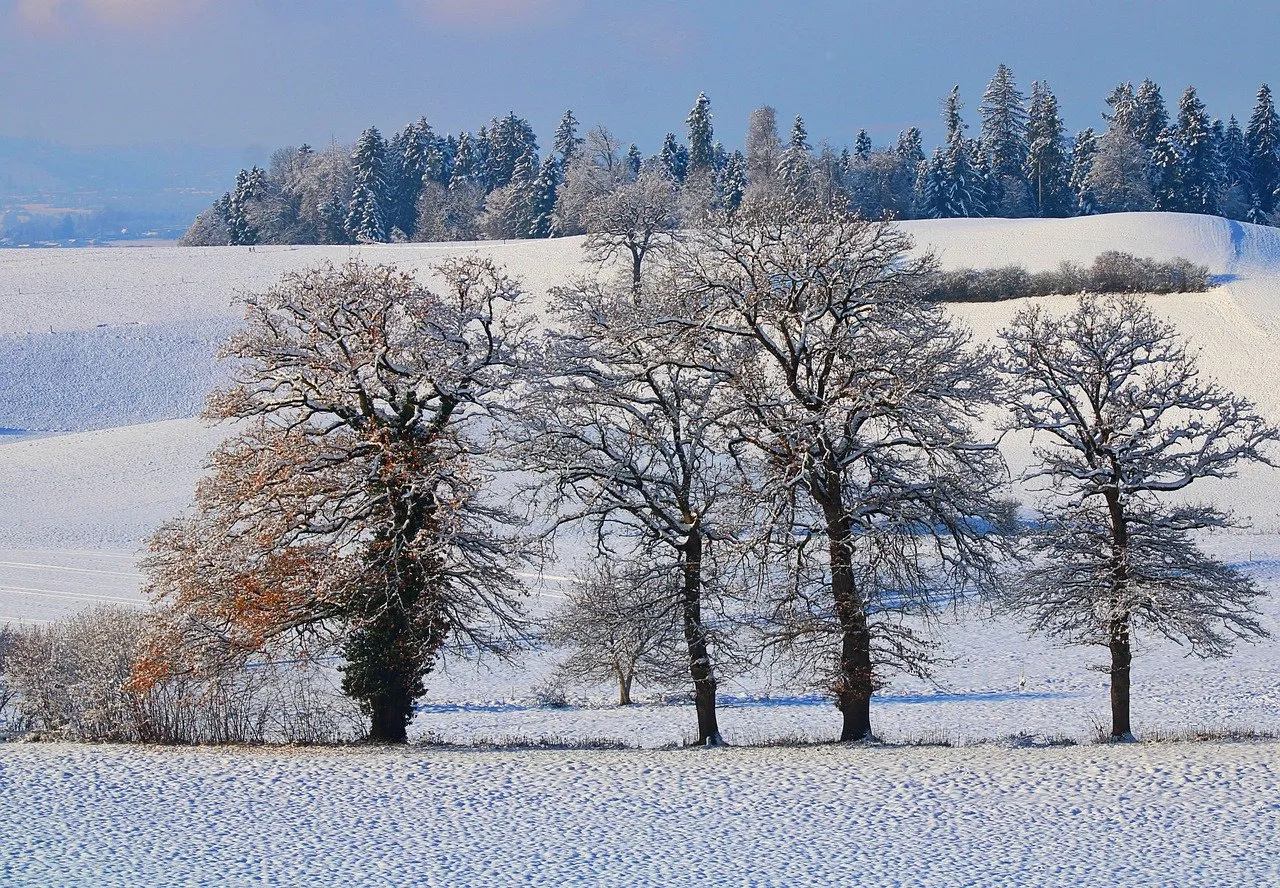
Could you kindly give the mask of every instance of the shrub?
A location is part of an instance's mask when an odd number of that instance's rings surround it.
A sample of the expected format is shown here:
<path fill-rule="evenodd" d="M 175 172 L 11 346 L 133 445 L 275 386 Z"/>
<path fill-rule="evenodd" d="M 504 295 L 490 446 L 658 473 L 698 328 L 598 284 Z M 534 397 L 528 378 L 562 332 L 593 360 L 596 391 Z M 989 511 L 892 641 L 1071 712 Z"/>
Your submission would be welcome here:
<path fill-rule="evenodd" d="M 178 674 L 141 692 L 129 682 L 149 626 L 147 614 L 126 608 L 103 606 L 43 626 L 0 631 L 0 705 L 0 725 L 11 731 L 58 739 L 93 741 L 175 743 L 335 743 L 360 738 L 363 720 L 353 704 L 336 689 L 336 672 L 314 663 L 261 663 L 199 680 Z"/>
<path fill-rule="evenodd" d="M 1117 251 L 1108 251 L 1099 255 L 1089 268 L 1065 261 L 1057 269 L 1031 274 L 1018 265 L 984 270 L 968 269 L 936 272 L 926 286 L 925 298 L 935 301 L 958 302 L 991 302 L 1031 296 L 1088 293 L 1096 294 L 1201 292 L 1209 288 L 1208 268 L 1179 257 L 1163 262 Z"/>

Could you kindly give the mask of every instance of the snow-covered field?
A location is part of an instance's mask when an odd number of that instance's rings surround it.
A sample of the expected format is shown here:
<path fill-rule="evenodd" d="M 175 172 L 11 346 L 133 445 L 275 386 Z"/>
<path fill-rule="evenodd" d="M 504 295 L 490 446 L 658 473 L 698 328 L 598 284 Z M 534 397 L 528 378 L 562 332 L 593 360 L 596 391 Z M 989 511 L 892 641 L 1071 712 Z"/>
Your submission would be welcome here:
<path fill-rule="evenodd" d="M 263 752 L 0 746 L 0 884 L 570 884 L 959 884 L 1277 884 L 1275 744 L 1165 744 L 1135 748 L 794 749 L 616 752 Z M 206 454 L 223 433 L 193 419 L 207 390 L 222 377 L 212 353 L 239 316 L 233 296 L 268 286 L 283 271 L 353 256 L 420 269 L 454 252 L 476 249 L 505 263 L 536 298 L 581 269 L 579 239 L 504 244 L 232 249 L 122 249 L 0 252 L 0 621 L 42 622 L 100 601 L 143 606 L 136 563 L 143 538 L 186 505 Z M 906 224 L 951 267 L 1020 263 L 1034 270 L 1116 249 L 1161 259 L 1177 255 L 1208 265 L 1219 285 L 1208 293 L 1152 297 L 1151 304 L 1199 345 L 1203 367 L 1280 420 L 1280 231 L 1197 216 L 1132 214 L 1067 220 L 954 220 Z M 1106 675 L 1090 669 L 1104 652 L 1067 649 L 1026 637 L 1020 626 L 964 613 L 940 629 L 950 658 L 932 683 L 897 678 L 873 704 L 877 734 L 888 740 L 970 743 L 1019 735 L 1088 740 L 1107 716 Z M 455 744 L 517 740 L 612 741 L 641 746 L 677 745 L 691 734 L 692 710 L 681 702 L 612 707 L 608 688 L 584 693 L 567 710 L 540 707 L 534 691 L 554 666 L 554 654 L 534 653 L 516 666 L 451 662 L 434 675 L 413 732 Z M 1134 720 L 1139 735 L 1196 729 L 1280 732 L 1280 639 L 1244 647 L 1228 662 L 1202 662 L 1148 638 L 1135 655 Z M 830 703 L 766 673 L 724 682 L 722 729 L 730 743 L 828 739 L 838 728 Z M 1197 492 L 1249 518 L 1252 529 L 1206 543 L 1280 594 L 1280 472 L 1263 468 Z M 1019 306 L 1009 303 L 953 308 L 981 339 L 991 338 Z M 1005 450 L 1015 472 L 1028 460 L 1027 440 L 1010 438 Z M 1266 603 L 1266 627 L 1280 637 L 1279 594 Z M 559 582 L 547 580 L 534 607 L 554 602 Z"/>
<path fill-rule="evenodd" d="M 7 885 L 192 885 L 496 886 L 503 885 L 824 886 L 828 885 L 1255 886 L 1280 884 L 1278 762 L 1274 744 L 1238 743 L 1036 749 L 743 749 L 628 752 L 277 751 L 136 749 L 28 745 L 0 747 L 0 883 Z"/>

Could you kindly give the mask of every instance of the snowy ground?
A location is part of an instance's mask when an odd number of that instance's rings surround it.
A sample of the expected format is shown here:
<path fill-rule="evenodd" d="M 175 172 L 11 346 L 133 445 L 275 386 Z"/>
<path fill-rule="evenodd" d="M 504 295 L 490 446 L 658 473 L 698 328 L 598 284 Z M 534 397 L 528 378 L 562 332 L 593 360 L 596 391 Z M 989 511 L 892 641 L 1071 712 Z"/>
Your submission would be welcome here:
<path fill-rule="evenodd" d="M 1277 857 L 1264 840 L 1276 832 L 1275 744 L 1163 744 L 1133 748 L 796 749 L 620 752 L 212 752 L 0 745 L 0 884 L 389 884 L 415 879 L 424 884 L 826 884 L 851 882 L 933 884 L 1261 884 L 1280 881 Z M 144 606 L 135 559 L 151 530 L 186 507 L 206 454 L 224 433 L 193 418 L 207 389 L 222 377 L 212 352 L 237 319 L 233 294 L 267 286 L 283 271 L 350 255 L 422 269 L 464 246 L 407 245 L 365 248 L 162 249 L 0 252 L 0 622 L 44 622 L 99 602 Z M 1152 297 L 1151 304 L 1196 341 L 1204 367 L 1280 421 L 1280 232 L 1196 216 L 1133 214 L 1069 220 L 960 220 L 909 223 L 907 227 L 951 267 L 1021 263 L 1034 270 L 1116 249 L 1159 258 L 1180 255 L 1208 265 L 1220 284 L 1209 293 Z M 969 744 L 1019 735 L 1089 740 L 1107 717 L 1106 676 L 1088 668 L 1105 654 L 1026 638 L 1020 626 L 963 612 L 938 629 L 951 661 L 932 683 L 897 679 L 876 699 L 872 721 L 888 741 L 941 740 Z M 609 688 L 582 690 L 564 710 L 539 706 L 536 690 L 554 667 L 555 652 L 532 652 L 516 665 L 451 662 L 433 676 L 413 732 L 450 743 L 599 741 L 651 747 L 683 743 L 693 730 L 691 706 L 655 700 L 628 709 L 611 705 Z M 1203 663 L 1168 644 L 1145 640 L 1135 658 L 1134 725 L 1147 736 L 1191 730 L 1280 732 L 1280 598 L 1265 603 L 1270 640 L 1241 648 L 1230 661 Z M 829 739 L 839 727 L 830 702 L 773 674 L 725 680 L 721 727 L 731 743 Z M 1206 544 L 1280 594 L 1280 473 L 1262 468 L 1198 492 L 1250 519 L 1250 532 L 1217 537 Z M 522 279 L 540 305 L 547 289 L 581 269 L 579 239 L 479 245 Z M 955 306 L 958 318 L 988 340 L 1019 304 Z M 1004 450 L 1015 471 L 1028 460 L 1028 441 L 1010 437 Z M 555 604 L 560 582 L 536 583 L 535 611 Z M 573 567 L 563 562 L 546 567 L 556 577 Z"/>
<path fill-rule="evenodd" d="M 838 748 L 635 752 L 280 751 L 135 749 L 25 745 L 0 746 L 0 884 L 28 886 L 241 885 L 510 885 L 817 886 L 821 885 L 1252 886 L 1280 884 L 1278 749 L 1272 742 L 1057 748 L 889 749 Z"/>

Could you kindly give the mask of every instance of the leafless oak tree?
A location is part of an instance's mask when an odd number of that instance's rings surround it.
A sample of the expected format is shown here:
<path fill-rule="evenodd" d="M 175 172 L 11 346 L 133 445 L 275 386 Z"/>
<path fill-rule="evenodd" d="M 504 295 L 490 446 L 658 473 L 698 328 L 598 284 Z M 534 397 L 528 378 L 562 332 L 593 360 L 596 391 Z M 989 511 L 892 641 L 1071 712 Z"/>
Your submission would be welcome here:
<path fill-rule="evenodd" d="M 634 681 L 651 686 L 670 685 L 682 672 L 679 590 L 670 588 L 674 579 L 671 571 L 660 563 L 648 565 L 637 562 L 599 560 L 577 575 L 566 591 L 566 600 L 547 620 L 546 640 L 569 648 L 569 656 L 556 670 L 562 678 L 588 682 L 615 681 L 619 692 L 619 705 L 631 705 Z"/>
<path fill-rule="evenodd" d="M 1006 347 L 1002 363 L 1013 395 L 1013 425 L 1048 441 L 1036 449 L 1033 475 L 1052 481 L 1052 494 L 1044 507 L 1042 530 L 1031 538 L 1032 565 L 1012 591 L 1011 605 L 1030 616 L 1034 629 L 1074 642 L 1108 646 L 1110 654 L 1112 737 L 1131 737 L 1130 702 L 1132 634 L 1141 628 L 1184 643 L 1200 656 L 1224 656 L 1235 638 L 1264 635 L 1253 604 L 1261 592 L 1247 576 L 1205 554 L 1193 540 L 1192 533 L 1232 526 L 1232 517 L 1215 507 L 1189 504 L 1178 494 L 1202 479 L 1231 477 L 1240 462 L 1271 463 L 1270 447 L 1280 436 L 1248 402 L 1201 378 L 1195 360 L 1172 326 L 1158 319 L 1139 297 L 1083 297 L 1073 312 L 1056 318 L 1037 306 L 1020 311 L 1002 334 Z"/>
<path fill-rule="evenodd" d="M 595 528 L 601 554 L 609 556 L 612 536 L 620 535 L 629 545 L 647 548 L 658 558 L 673 558 L 680 578 L 678 606 L 688 653 L 688 669 L 694 687 L 700 743 L 720 743 L 712 637 L 706 618 L 708 548 L 713 539 L 728 537 L 724 504 L 737 480 L 716 424 L 718 408 L 712 393 L 721 376 L 689 361 L 661 324 L 668 301 L 662 287 L 644 288 L 638 293 L 626 285 L 588 279 L 559 291 L 557 317 L 562 328 L 546 339 L 542 380 L 532 385 L 520 412 L 524 417 L 520 462 L 552 479 L 550 504 L 560 522 L 583 522 Z"/>
<path fill-rule="evenodd" d="M 787 203 L 774 207 L 758 205 L 690 238 L 674 259 L 689 336 L 714 346 L 711 358 L 726 376 L 735 453 L 757 475 L 760 524 L 793 556 L 790 582 L 774 611 L 788 616 L 780 632 L 794 639 L 824 639 L 831 686 L 843 716 L 842 741 L 870 737 L 870 705 L 879 666 L 920 667 L 923 648 L 895 615 L 908 612 L 926 615 L 967 588 L 989 589 L 1000 540 L 989 532 L 1005 513 L 995 496 L 1006 474 L 995 446 L 976 442 L 971 423 L 993 393 L 992 377 L 962 331 L 917 296 L 918 283 L 932 268 L 931 258 L 909 258 L 910 238 L 894 226 L 835 212 L 806 211 Z M 814 584 L 807 555 L 818 540 L 826 545 L 822 574 Z"/>

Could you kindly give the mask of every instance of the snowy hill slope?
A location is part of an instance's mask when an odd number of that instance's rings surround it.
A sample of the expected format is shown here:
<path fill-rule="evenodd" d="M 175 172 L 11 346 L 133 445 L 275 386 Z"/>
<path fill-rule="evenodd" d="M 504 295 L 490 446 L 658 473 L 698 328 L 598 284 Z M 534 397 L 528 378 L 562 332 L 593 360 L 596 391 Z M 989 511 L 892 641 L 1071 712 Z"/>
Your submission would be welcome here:
<path fill-rule="evenodd" d="M 44 621 L 97 601 L 136 601 L 141 579 L 133 564 L 141 542 L 155 526 L 184 509 L 208 451 L 223 433 L 193 419 L 205 392 L 221 377 L 211 357 L 217 343 L 239 319 L 233 295 L 266 287 L 284 271 L 356 255 L 369 262 L 392 262 L 422 271 L 446 256 L 473 250 L 494 257 L 524 281 L 538 306 L 547 289 L 582 271 L 580 238 L 538 242 L 360 247 L 289 247 L 0 252 L 0 428 L 65 433 L 48 436 L 0 435 L 0 619 Z M 1162 259 L 1178 255 L 1208 266 L 1220 284 L 1208 293 L 1150 297 L 1151 304 L 1201 347 L 1203 367 L 1280 421 L 1280 231 L 1200 216 L 1129 214 L 1066 220 L 955 220 L 912 222 L 903 226 L 949 267 L 1021 264 L 1035 271 L 1068 260 L 1086 263 L 1108 248 Z M 948 646 L 962 657 L 939 678 L 958 697 L 940 698 L 934 686 L 898 681 L 886 693 L 890 735 L 936 730 L 955 736 L 985 736 L 1024 722 L 1046 733 L 1089 733 L 1090 718 L 1106 709 L 1102 678 L 1082 668 L 1094 655 L 1022 639 L 1018 626 L 1006 625 L 974 642 L 972 625 L 948 628 Z M 525 670 L 478 674 L 463 665 L 432 684 L 434 701 L 418 727 L 454 731 L 461 738 L 513 732 L 678 740 L 688 719 L 678 706 L 626 712 L 581 711 L 553 718 L 535 707 L 495 708 L 458 702 L 526 697 L 549 664 L 539 661 Z M 1244 668 L 1183 662 L 1180 649 L 1153 644 L 1138 665 L 1163 677 L 1194 673 L 1185 684 L 1152 681 L 1135 700 L 1136 717 L 1182 723 L 1191 711 L 1204 723 L 1280 727 L 1270 669 L 1280 645 L 1270 642 L 1245 650 Z M 1214 548 L 1276 587 L 1280 580 L 1280 472 L 1251 468 L 1242 478 L 1196 491 L 1249 517 L 1254 531 L 1219 540 Z M 763 707 L 754 699 L 759 687 L 726 687 L 739 702 L 724 721 L 742 736 L 824 735 L 831 712 L 813 697 Z M 958 305 L 951 309 L 981 340 L 991 338 L 1021 303 Z M 1012 437 L 1004 441 L 1014 471 L 1028 461 L 1028 441 Z M 1267 624 L 1280 633 L 1280 604 L 1272 600 Z M 1036 694 L 1018 695 L 1019 677 L 1026 675 Z M 1053 308 L 1067 308 L 1070 298 L 1046 299 Z"/>

